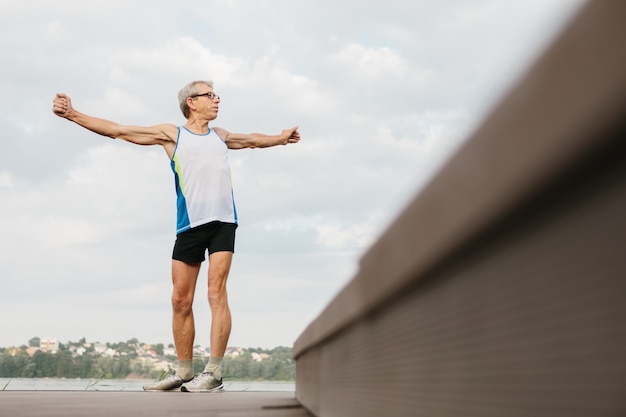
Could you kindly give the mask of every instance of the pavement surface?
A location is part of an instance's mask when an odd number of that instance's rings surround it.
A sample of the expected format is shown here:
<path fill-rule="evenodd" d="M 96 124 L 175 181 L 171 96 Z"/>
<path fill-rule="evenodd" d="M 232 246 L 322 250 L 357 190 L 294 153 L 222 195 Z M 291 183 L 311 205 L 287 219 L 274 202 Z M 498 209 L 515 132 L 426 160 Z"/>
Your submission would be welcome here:
<path fill-rule="evenodd" d="M 171 417 L 178 416 L 193 417 L 197 416 L 210 417 L 315 417 L 298 403 L 293 392 L 228 392 L 202 393 L 164 392 L 58 391 L 0 391 L 0 417 L 78 417 L 106 417 L 129 416 L 137 417 L 144 416 L 156 417 L 163 416 Z"/>

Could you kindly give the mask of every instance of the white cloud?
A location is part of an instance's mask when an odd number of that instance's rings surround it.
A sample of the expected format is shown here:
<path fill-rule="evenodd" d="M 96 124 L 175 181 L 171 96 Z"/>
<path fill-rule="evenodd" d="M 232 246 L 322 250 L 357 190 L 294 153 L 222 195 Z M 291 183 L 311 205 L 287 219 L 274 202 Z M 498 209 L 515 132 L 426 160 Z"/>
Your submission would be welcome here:
<path fill-rule="evenodd" d="M 336 64 L 340 66 L 337 71 L 349 77 L 354 75 L 359 81 L 376 83 L 378 81 L 384 81 L 388 78 L 392 78 L 410 86 L 414 86 L 428 81 L 430 71 L 420 69 L 415 67 L 396 51 L 388 47 L 367 47 L 363 45 L 355 43 L 349 43 L 340 50 L 329 56 L 328 61 L 332 64 Z"/>
<path fill-rule="evenodd" d="M 367 224 L 351 224 L 346 226 L 340 225 L 322 225 L 317 228 L 318 236 L 316 241 L 323 247 L 329 249 L 342 249 L 354 247 L 362 249 L 372 243 L 372 233 L 371 226 Z"/>
<path fill-rule="evenodd" d="M 7 188 L 13 188 L 14 186 L 14 182 L 12 174 L 9 172 L 0 172 L 0 187 Z"/>
<path fill-rule="evenodd" d="M 193 79 L 212 79 L 222 99 L 217 125 L 232 131 L 277 133 L 284 128 L 299 124 L 303 139 L 300 145 L 231 152 L 233 180 L 241 222 L 229 287 L 235 326 L 230 344 L 270 347 L 290 343 L 356 271 L 359 256 L 462 141 L 515 76 L 582 1 L 436 1 L 371 3 L 310 1 L 291 2 L 193 1 L 185 3 L 103 1 L 11 2 L 0 0 L 0 43 L 5 59 L 0 70 L 0 87 L 7 98 L 0 103 L 3 146 L 0 163 L 0 315 L 11 318 L 20 313 L 20 323 L 9 320 L 0 325 L 0 346 L 25 343 L 32 336 L 115 341 L 136 337 L 146 341 L 170 343 L 170 259 L 175 219 L 174 185 L 167 158 L 161 149 L 137 146 L 97 136 L 53 115 L 49 109 L 55 92 L 67 92 L 78 110 L 126 124 L 184 123 L 177 104 L 177 90 Z M 208 320 L 204 279 L 198 279 L 197 316 Z M 199 323 L 197 343 L 208 344 L 207 322 Z"/>

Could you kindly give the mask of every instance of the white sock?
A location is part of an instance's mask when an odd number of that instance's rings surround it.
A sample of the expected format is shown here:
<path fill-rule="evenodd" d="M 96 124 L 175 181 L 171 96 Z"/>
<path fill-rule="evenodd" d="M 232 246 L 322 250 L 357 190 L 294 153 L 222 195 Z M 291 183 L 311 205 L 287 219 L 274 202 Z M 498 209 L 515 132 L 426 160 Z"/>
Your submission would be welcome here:
<path fill-rule="evenodd" d="M 188 380 L 193 378 L 194 376 L 193 365 L 193 359 L 188 359 L 190 360 L 179 360 L 178 363 L 178 367 L 177 372 L 184 380 Z"/>
<path fill-rule="evenodd" d="M 221 379 L 221 371 L 223 359 L 222 357 L 216 357 L 210 356 L 209 361 L 205 367 L 204 371 L 207 372 L 212 372 L 216 379 Z"/>

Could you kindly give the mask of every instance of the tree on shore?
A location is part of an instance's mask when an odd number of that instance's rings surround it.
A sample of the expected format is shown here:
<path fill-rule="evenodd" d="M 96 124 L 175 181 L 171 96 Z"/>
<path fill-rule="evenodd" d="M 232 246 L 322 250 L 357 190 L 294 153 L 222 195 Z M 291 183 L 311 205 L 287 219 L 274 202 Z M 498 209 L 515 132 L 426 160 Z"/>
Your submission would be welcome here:
<path fill-rule="evenodd" d="M 99 354 L 94 350 L 94 346 L 81 339 L 81 343 L 59 344 L 59 350 L 54 353 L 37 350 L 29 356 L 26 345 L 19 348 L 0 348 L 0 377 L 17 378 L 49 377 L 115 379 L 124 379 L 131 375 L 136 378 L 155 378 L 161 373 L 161 369 L 150 365 L 150 362 L 139 356 L 137 349 L 142 345 L 137 339 L 132 339 L 127 342 L 107 343 L 107 347 L 116 353 L 112 355 Z M 292 349 L 287 347 L 279 347 L 269 350 L 258 348 L 240 349 L 240 355 L 224 358 L 223 375 L 230 380 L 278 380 L 287 381 L 295 379 L 295 362 L 292 357 Z M 171 363 L 171 369 L 175 366 L 176 358 L 172 356 L 163 356 L 164 344 L 151 345 L 162 363 Z M 194 358 L 194 369 L 197 373 L 201 372 L 207 362 L 208 358 Z M 37 338 L 32 338 L 28 344 L 34 344 Z M 83 350 L 82 355 L 77 352 L 79 348 Z"/>

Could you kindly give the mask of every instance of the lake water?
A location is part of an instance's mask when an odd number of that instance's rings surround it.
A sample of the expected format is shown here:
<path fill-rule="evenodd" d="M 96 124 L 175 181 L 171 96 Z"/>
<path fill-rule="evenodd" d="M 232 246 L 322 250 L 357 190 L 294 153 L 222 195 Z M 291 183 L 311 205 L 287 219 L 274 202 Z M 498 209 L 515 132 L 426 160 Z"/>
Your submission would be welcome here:
<path fill-rule="evenodd" d="M 0 390 L 15 391 L 143 391 L 143 385 L 153 380 L 114 380 L 104 379 L 100 380 L 92 379 L 39 378 L 0 378 Z M 291 392 L 295 391 L 295 382 L 291 381 L 224 381 L 224 390 L 229 391 L 287 391 Z"/>

